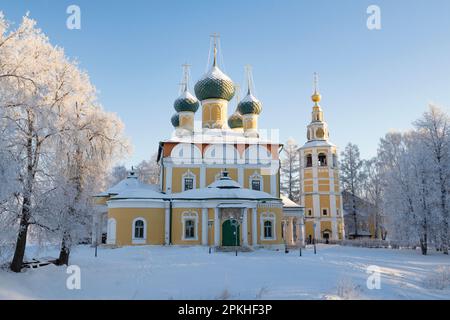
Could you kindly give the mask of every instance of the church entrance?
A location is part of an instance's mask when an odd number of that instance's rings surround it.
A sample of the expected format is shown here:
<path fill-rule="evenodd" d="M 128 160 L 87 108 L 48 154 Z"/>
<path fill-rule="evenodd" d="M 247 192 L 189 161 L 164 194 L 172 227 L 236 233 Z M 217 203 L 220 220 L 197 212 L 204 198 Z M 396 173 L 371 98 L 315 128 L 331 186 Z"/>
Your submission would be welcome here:
<path fill-rule="evenodd" d="M 225 221 L 224 221 L 222 225 L 222 246 L 240 246 L 240 226 L 237 220 L 233 219 L 229 219 Z"/>

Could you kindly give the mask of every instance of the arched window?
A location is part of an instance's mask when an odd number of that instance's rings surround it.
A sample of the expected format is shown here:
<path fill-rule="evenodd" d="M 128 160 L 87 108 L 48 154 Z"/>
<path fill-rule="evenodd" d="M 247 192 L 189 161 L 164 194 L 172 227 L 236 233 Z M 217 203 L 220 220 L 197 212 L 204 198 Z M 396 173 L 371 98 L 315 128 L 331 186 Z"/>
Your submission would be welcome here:
<path fill-rule="evenodd" d="M 146 241 L 146 221 L 142 218 L 137 218 L 133 221 L 132 228 L 132 243 L 135 244 L 144 244 Z"/>
<path fill-rule="evenodd" d="M 276 217 L 274 213 L 268 212 L 266 212 L 261 214 L 261 222 L 260 226 L 261 228 L 261 232 L 260 234 L 261 240 L 276 240 L 276 231 L 275 233 L 276 227 L 275 228 L 276 222 Z"/>
<path fill-rule="evenodd" d="M 326 154 L 322 153 L 321 152 L 318 156 L 318 162 L 319 166 L 323 166 L 321 167 L 327 166 L 327 158 Z"/>
<path fill-rule="evenodd" d="M 267 220 L 267 221 L 264 222 L 264 238 L 268 239 L 273 238 L 273 230 L 272 221 Z"/>
<path fill-rule="evenodd" d="M 312 167 L 312 155 L 310 154 L 309 153 L 306 157 L 306 167 Z"/>

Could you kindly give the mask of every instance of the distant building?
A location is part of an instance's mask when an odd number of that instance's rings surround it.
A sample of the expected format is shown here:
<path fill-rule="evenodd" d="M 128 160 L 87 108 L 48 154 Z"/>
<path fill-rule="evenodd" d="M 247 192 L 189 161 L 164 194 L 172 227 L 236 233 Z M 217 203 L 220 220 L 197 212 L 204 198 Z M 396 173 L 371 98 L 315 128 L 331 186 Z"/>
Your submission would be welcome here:
<path fill-rule="evenodd" d="M 343 200 L 345 227 L 345 232 L 348 239 L 366 238 L 379 239 L 384 239 L 386 236 L 386 231 L 384 227 L 384 217 L 378 214 L 375 206 L 369 202 L 364 200 L 359 197 L 355 196 L 356 225 L 357 227 L 355 231 L 355 214 L 353 214 L 353 204 L 352 195 L 348 192 L 344 191 L 342 194 Z"/>

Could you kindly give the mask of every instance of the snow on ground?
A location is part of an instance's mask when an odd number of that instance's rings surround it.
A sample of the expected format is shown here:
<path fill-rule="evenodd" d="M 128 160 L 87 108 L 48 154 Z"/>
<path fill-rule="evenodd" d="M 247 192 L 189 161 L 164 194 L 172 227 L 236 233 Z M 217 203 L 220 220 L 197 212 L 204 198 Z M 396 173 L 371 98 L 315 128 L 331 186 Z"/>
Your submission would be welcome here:
<path fill-rule="evenodd" d="M 152 246 L 130 247 L 115 249 L 99 247 L 98 258 L 94 258 L 94 249 L 88 246 L 79 246 L 73 251 L 71 263 L 81 267 L 81 290 L 67 290 L 66 285 L 66 267 L 50 266 L 26 271 L 20 274 L 15 274 L 6 270 L 0 270 L 0 299 L 224 299 L 328 299 L 341 298 L 374 299 L 450 299 L 450 287 L 443 290 L 426 289 L 425 280 L 432 276 L 438 267 L 450 269 L 450 257 L 436 253 L 423 257 L 418 251 L 404 250 L 372 249 L 322 245 L 318 247 L 318 254 L 314 255 L 312 248 L 303 251 L 302 258 L 297 250 L 286 254 L 282 251 L 259 250 L 248 253 L 239 253 L 238 258 L 232 253 L 218 253 L 208 254 L 208 249 L 203 247 L 172 247 Z M 376 264 L 381 270 L 381 290 L 368 290 L 366 283 L 368 275 L 365 268 Z M 56 256 L 56 251 L 43 252 L 28 247 L 28 256 Z"/>

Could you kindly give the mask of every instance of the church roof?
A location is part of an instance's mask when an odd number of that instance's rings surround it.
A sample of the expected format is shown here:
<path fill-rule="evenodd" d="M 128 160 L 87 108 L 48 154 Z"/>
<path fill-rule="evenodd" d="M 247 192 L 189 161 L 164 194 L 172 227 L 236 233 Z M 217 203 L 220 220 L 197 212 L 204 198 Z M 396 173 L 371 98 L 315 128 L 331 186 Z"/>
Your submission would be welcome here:
<path fill-rule="evenodd" d="M 299 149 L 303 149 L 313 147 L 334 147 L 336 146 L 332 143 L 326 140 L 312 140 L 307 142 Z"/>
<path fill-rule="evenodd" d="M 297 208 L 302 208 L 302 207 L 287 197 L 285 196 L 281 196 L 281 199 L 283 203 L 283 207 L 288 208 L 294 208 L 299 209 Z"/>
<path fill-rule="evenodd" d="M 228 173 L 225 171 L 220 179 L 214 182 L 205 188 L 193 189 L 172 195 L 173 200 L 182 200 L 227 199 L 254 200 L 259 200 L 280 201 L 280 199 L 262 191 L 259 191 L 243 188 L 240 184 L 228 177 Z"/>
<path fill-rule="evenodd" d="M 113 199 L 134 198 L 162 198 L 165 196 L 159 189 L 159 185 L 155 185 L 149 184 L 144 183 L 139 180 L 134 171 L 131 171 L 126 178 L 104 192 L 96 195 L 96 197 L 106 197 L 110 196 L 112 200 Z"/>
<path fill-rule="evenodd" d="M 206 131 L 196 131 L 189 135 L 174 135 L 170 138 L 162 142 L 165 143 L 189 143 L 202 144 L 200 143 L 209 144 L 216 144 L 220 143 L 225 144 L 272 144 L 283 145 L 277 141 L 271 141 L 271 140 L 258 137 L 246 137 L 243 133 L 225 129 L 209 129 Z"/>

